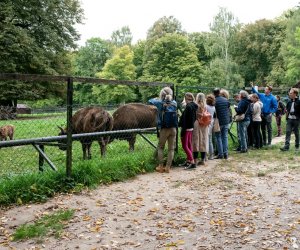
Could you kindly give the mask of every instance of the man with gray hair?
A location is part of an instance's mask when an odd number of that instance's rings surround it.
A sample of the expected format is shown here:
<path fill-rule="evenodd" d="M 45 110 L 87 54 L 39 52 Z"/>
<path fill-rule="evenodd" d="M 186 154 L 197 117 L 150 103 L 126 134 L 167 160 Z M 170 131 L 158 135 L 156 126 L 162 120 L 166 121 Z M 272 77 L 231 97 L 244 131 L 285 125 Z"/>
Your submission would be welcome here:
<path fill-rule="evenodd" d="M 250 109 L 251 101 L 249 98 L 249 95 L 247 91 L 241 89 L 240 94 L 240 100 L 238 104 L 239 105 L 235 107 L 236 114 L 238 115 L 245 114 L 244 119 L 240 121 L 237 122 L 239 137 L 238 135 L 240 151 L 237 151 L 241 153 L 245 153 L 248 151 L 247 144 L 247 129 L 250 123 L 250 119 L 251 113 Z"/>

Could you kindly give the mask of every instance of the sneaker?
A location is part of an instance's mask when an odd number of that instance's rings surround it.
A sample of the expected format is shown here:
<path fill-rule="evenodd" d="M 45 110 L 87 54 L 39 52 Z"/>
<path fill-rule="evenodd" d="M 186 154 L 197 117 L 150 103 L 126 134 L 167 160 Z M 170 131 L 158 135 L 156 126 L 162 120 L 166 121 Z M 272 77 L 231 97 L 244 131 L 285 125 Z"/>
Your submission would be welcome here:
<path fill-rule="evenodd" d="M 286 147 L 283 147 L 279 149 L 282 151 L 288 151 L 290 149 Z"/>
<path fill-rule="evenodd" d="M 214 160 L 214 155 L 210 155 L 208 159 L 209 160 Z"/>
<path fill-rule="evenodd" d="M 241 151 L 241 148 L 237 147 L 239 148 L 234 149 L 234 151 Z"/>
<path fill-rule="evenodd" d="M 226 159 L 228 159 L 228 154 L 224 154 L 224 159 L 228 160 Z"/>
<path fill-rule="evenodd" d="M 196 164 L 195 163 L 191 163 L 183 169 L 187 170 L 194 169 L 196 168 Z"/>
<path fill-rule="evenodd" d="M 242 150 L 237 152 L 238 153 L 247 153 L 249 151 L 246 149 Z"/>
<path fill-rule="evenodd" d="M 186 162 L 183 163 L 178 165 L 180 167 L 185 167 L 189 165 L 190 163 L 186 161 Z"/>

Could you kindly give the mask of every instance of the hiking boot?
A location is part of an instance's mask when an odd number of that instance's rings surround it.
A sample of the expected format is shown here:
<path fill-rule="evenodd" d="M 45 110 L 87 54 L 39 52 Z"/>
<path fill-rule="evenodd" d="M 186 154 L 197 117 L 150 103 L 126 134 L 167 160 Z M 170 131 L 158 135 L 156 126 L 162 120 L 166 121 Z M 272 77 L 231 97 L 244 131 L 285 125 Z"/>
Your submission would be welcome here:
<path fill-rule="evenodd" d="M 224 159 L 228 160 L 226 159 L 228 159 L 228 154 L 224 154 Z"/>
<path fill-rule="evenodd" d="M 194 163 L 190 163 L 189 165 L 184 168 L 184 170 L 196 169 L 194 168 L 196 168 L 196 164 Z"/>
<path fill-rule="evenodd" d="M 220 155 L 218 155 L 218 156 L 213 159 L 223 159 L 224 157 Z"/>
<path fill-rule="evenodd" d="M 279 149 L 282 151 L 288 151 L 290 149 L 286 147 L 283 147 Z"/>
<path fill-rule="evenodd" d="M 161 164 L 157 166 L 156 169 L 157 172 L 162 173 L 164 172 L 164 169 L 163 164 L 162 166 Z"/>

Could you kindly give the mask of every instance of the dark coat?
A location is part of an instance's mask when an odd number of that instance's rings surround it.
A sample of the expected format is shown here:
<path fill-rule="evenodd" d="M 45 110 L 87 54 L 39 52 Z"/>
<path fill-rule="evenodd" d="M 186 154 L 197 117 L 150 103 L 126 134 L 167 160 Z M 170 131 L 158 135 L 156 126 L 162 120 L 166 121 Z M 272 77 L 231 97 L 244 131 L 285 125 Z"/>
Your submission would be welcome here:
<path fill-rule="evenodd" d="M 300 101 L 298 97 L 295 100 L 294 108 L 295 110 L 295 114 L 298 119 L 300 119 Z M 287 113 L 287 117 L 289 116 L 291 108 L 293 101 L 291 100 L 289 100 L 286 106 Z"/>
<path fill-rule="evenodd" d="M 219 123 L 221 126 L 229 124 L 231 121 L 230 108 L 230 104 L 228 100 L 224 97 L 220 96 L 217 96 L 216 99 L 216 103 L 215 105 L 217 118 L 219 119 Z"/>
<path fill-rule="evenodd" d="M 235 110 L 237 114 L 238 115 L 245 114 L 245 119 L 242 121 L 250 121 L 251 115 L 251 107 L 250 109 L 251 101 L 247 98 L 242 98 L 238 104 L 238 105 L 235 109 Z"/>
<path fill-rule="evenodd" d="M 189 103 L 188 103 L 180 118 L 179 123 L 179 127 L 183 128 L 181 129 L 182 132 L 186 130 L 186 129 L 190 129 L 194 127 L 194 123 L 196 120 L 196 114 L 198 107 L 198 106 L 196 103 L 192 102 Z"/>

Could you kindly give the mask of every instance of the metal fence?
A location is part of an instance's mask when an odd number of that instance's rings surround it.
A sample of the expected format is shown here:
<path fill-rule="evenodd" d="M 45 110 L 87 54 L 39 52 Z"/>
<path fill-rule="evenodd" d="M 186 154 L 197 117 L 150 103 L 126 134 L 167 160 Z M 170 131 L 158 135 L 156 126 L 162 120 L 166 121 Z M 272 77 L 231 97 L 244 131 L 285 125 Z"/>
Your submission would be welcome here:
<path fill-rule="evenodd" d="M 157 139 L 154 115 L 156 118 L 156 113 L 152 113 L 151 106 L 145 105 L 149 110 L 143 112 L 133 119 L 131 109 L 120 109 L 126 105 L 89 105 L 73 104 L 74 91 L 73 83 L 103 85 L 118 85 L 137 86 L 144 89 L 154 88 L 154 95 L 158 96 L 157 90 L 165 86 L 169 86 L 173 88 L 172 84 L 152 82 L 119 81 L 94 78 L 88 78 L 61 76 L 29 75 L 15 74 L 0 74 L 0 81 L 60 82 L 66 90 L 66 105 L 58 108 L 38 109 L 33 109 L 31 114 L 17 115 L 16 119 L 8 120 L 0 120 L 0 126 L 4 131 L 3 138 L 7 136 L 7 140 L 0 141 L 0 157 L 1 161 L 0 178 L 27 172 L 60 168 L 65 166 L 67 177 L 71 176 L 73 164 L 82 163 L 84 159 L 90 159 L 91 164 L 114 164 L 113 161 L 125 162 L 131 160 L 138 160 L 142 163 L 153 157 L 157 143 Z M 119 122 L 112 130 L 110 118 L 116 114 L 126 123 Z M 14 127 L 13 140 L 9 140 L 10 124 Z M 63 129 L 65 133 L 58 135 Z M 91 112 L 96 108 L 98 112 Z"/>

